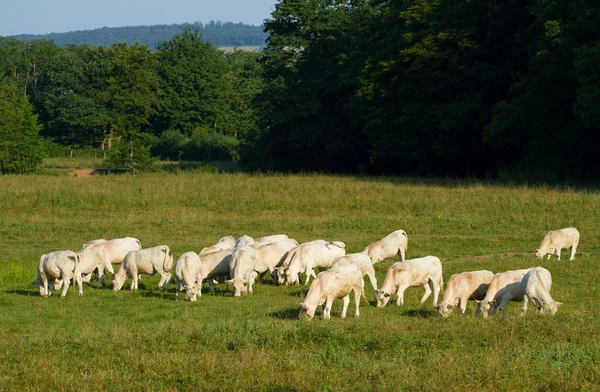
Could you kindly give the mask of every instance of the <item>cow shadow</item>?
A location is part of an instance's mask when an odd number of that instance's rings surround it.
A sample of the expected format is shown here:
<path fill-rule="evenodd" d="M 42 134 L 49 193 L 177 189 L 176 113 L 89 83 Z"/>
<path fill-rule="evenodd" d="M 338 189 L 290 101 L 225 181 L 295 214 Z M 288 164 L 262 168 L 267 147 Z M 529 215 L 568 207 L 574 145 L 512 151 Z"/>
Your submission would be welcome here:
<path fill-rule="evenodd" d="M 301 289 L 297 291 L 290 292 L 288 295 L 288 296 L 300 298 L 304 298 L 308 293 L 309 289 L 307 288 L 305 289 Z"/>
<path fill-rule="evenodd" d="M 268 316 L 276 319 L 285 320 L 298 320 L 300 317 L 300 308 L 298 307 L 289 307 L 291 308 L 284 309 L 282 310 L 269 313 Z"/>
<path fill-rule="evenodd" d="M 14 290 L 6 290 L 5 293 L 9 294 L 13 294 L 25 296 L 40 296 L 39 291 L 35 291 L 21 290 L 16 289 Z"/>
<path fill-rule="evenodd" d="M 434 316 L 438 313 L 436 311 L 430 310 L 419 309 L 415 309 L 413 310 L 409 310 L 405 312 L 403 312 L 403 314 L 409 317 L 418 318 L 429 318 Z"/>

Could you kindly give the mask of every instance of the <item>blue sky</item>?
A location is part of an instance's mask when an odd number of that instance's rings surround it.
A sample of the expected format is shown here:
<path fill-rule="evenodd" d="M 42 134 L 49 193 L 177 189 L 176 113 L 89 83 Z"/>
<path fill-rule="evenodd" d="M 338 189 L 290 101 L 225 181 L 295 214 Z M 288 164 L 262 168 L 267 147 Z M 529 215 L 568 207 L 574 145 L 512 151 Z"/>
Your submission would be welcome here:
<path fill-rule="evenodd" d="M 108 0 L 94 1 L 88 0 L 14 0 L 3 2 L 0 14 L 0 36 L 20 34 L 42 34 L 109 27 L 135 26 L 144 25 L 203 22 L 220 20 L 224 22 L 240 22 L 257 25 L 270 15 L 277 0 Z"/>

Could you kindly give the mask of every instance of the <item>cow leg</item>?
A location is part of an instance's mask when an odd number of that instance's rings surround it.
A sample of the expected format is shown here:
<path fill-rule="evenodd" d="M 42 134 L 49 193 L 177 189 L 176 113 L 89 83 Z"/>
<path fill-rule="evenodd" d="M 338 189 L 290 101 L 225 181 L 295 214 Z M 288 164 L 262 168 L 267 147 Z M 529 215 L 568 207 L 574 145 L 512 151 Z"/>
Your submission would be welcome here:
<path fill-rule="evenodd" d="M 461 314 L 464 316 L 466 316 L 467 312 L 467 298 L 465 297 L 461 297 L 463 298 L 459 298 L 458 303 L 458 309 L 460 310 L 460 314 Z"/>
<path fill-rule="evenodd" d="M 372 286 L 375 292 L 376 290 L 377 292 L 377 280 L 375 275 L 374 272 L 368 272 L 367 275 Z"/>
<path fill-rule="evenodd" d="M 399 248 L 398 254 L 401 260 L 401 261 L 405 261 L 406 257 L 406 250 L 401 248 Z"/>
<path fill-rule="evenodd" d="M 132 282 L 130 290 L 137 290 L 138 288 L 138 276 L 137 271 L 131 275 Z"/>
<path fill-rule="evenodd" d="M 82 276 L 82 282 L 89 283 L 90 283 L 93 273 L 92 273 Z"/>
<path fill-rule="evenodd" d="M 42 294 L 43 297 L 47 297 L 49 296 L 48 279 L 45 273 L 41 273 L 41 277 L 42 283 L 43 284 L 39 285 L 43 287 L 43 290 L 40 290 Z"/>
<path fill-rule="evenodd" d="M 167 278 L 166 273 L 162 272 L 160 274 L 161 278 L 159 282 L 158 287 L 159 289 L 163 289 L 164 288 L 164 284 Z"/>
<path fill-rule="evenodd" d="M 98 280 L 97 287 L 99 288 L 103 287 L 105 278 L 104 269 L 105 268 L 98 268 Z"/>
<path fill-rule="evenodd" d="M 106 262 L 105 265 L 104 269 L 108 270 L 111 275 L 113 275 L 115 273 L 111 263 L 110 262 Z"/>
<path fill-rule="evenodd" d="M 430 287 L 429 281 L 428 283 L 423 286 L 425 290 L 425 294 L 423 296 L 420 302 L 422 305 L 430 295 L 432 291 Z"/>
<path fill-rule="evenodd" d="M 79 296 L 81 296 L 83 295 L 82 284 L 82 278 L 80 273 L 78 273 L 75 277 L 75 279 L 77 283 L 79 291 Z"/>
<path fill-rule="evenodd" d="M 399 306 L 404 304 L 404 300 L 403 295 L 406 288 L 407 287 L 404 287 L 400 286 L 397 291 L 397 305 Z"/>
<path fill-rule="evenodd" d="M 507 304 L 508 304 L 509 300 L 504 298 L 503 298 L 500 303 L 498 307 L 498 309 L 502 317 L 504 316 L 504 309 Z"/>
<path fill-rule="evenodd" d="M 428 284 L 429 286 L 433 291 L 434 297 L 433 301 L 433 305 L 434 307 L 437 306 L 438 302 L 439 295 L 440 291 L 440 286 L 438 282 L 433 280 L 430 280 Z"/>
<path fill-rule="evenodd" d="M 529 299 L 527 295 L 524 295 L 523 298 L 523 302 L 521 310 L 521 316 L 525 316 L 525 315 L 527 311 L 527 307 Z"/>
<path fill-rule="evenodd" d="M 70 283 L 70 278 L 65 276 L 63 278 L 64 286 L 63 291 L 61 295 L 61 297 L 65 297 L 68 290 Z"/>
<path fill-rule="evenodd" d="M 330 318 L 330 312 L 332 307 L 333 299 L 335 299 L 331 296 L 327 296 L 324 311 L 322 318 L 324 320 L 329 320 Z"/>
<path fill-rule="evenodd" d="M 575 252 L 576 252 L 577 244 L 573 244 L 571 248 L 571 253 L 570 260 L 574 260 Z"/>
<path fill-rule="evenodd" d="M 558 255 L 558 260 L 560 260 L 560 257 L 561 251 L 560 247 L 557 247 L 555 252 L 556 252 L 557 257 Z"/>
<path fill-rule="evenodd" d="M 341 316 L 342 319 L 346 317 L 347 308 L 348 308 L 350 300 L 349 295 L 349 294 L 342 298 L 343 302 L 343 306 Z"/>
<path fill-rule="evenodd" d="M 356 308 L 355 312 L 355 316 L 357 319 L 360 315 L 359 307 L 361 294 L 364 295 L 364 290 L 361 290 L 361 291 L 360 295 L 355 287 L 354 291 L 355 307 Z"/>

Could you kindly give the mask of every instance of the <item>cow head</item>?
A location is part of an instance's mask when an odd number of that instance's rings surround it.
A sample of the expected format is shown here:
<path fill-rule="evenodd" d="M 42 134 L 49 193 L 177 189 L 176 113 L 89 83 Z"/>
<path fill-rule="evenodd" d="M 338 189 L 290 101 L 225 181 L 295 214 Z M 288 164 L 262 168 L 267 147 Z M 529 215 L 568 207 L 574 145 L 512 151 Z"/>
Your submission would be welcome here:
<path fill-rule="evenodd" d="M 496 307 L 496 302 L 493 300 L 490 301 L 485 299 L 481 301 L 475 301 L 477 302 L 477 306 L 475 314 L 477 316 L 481 316 L 485 319 L 486 319 L 491 315 L 492 315 Z"/>
<path fill-rule="evenodd" d="M 186 300 L 187 298 L 190 302 L 194 302 L 196 301 L 198 296 L 201 295 L 200 287 L 197 285 L 193 285 L 191 286 L 187 285 L 185 286 L 186 296 Z"/>
<path fill-rule="evenodd" d="M 120 290 L 123 286 L 127 278 L 126 275 L 123 275 L 113 274 L 113 290 L 116 292 Z"/>
<path fill-rule="evenodd" d="M 391 294 L 387 292 L 384 290 L 376 290 L 375 293 L 376 293 L 377 303 L 377 307 L 385 307 L 387 304 L 390 298 Z"/>
<path fill-rule="evenodd" d="M 284 267 L 276 267 L 272 273 L 274 284 L 281 285 L 285 283 L 286 283 L 286 268 Z"/>
<path fill-rule="evenodd" d="M 312 320 L 315 314 L 316 308 L 316 306 L 307 304 L 305 302 L 301 302 L 299 305 L 301 309 L 301 312 L 308 321 Z"/>
<path fill-rule="evenodd" d="M 224 282 L 233 286 L 234 292 L 234 297 L 238 297 L 246 293 L 246 289 L 243 280 L 239 278 L 235 278 L 233 279 L 229 279 Z"/>
<path fill-rule="evenodd" d="M 562 304 L 561 302 L 553 301 L 549 303 L 543 303 L 541 308 L 540 311 L 545 314 L 547 314 L 554 315 Z"/>
<path fill-rule="evenodd" d="M 437 310 L 441 317 L 446 318 L 450 315 L 452 311 L 452 307 L 450 304 L 442 302 L 440 305 L 438 305 L 433 307 Z"/>

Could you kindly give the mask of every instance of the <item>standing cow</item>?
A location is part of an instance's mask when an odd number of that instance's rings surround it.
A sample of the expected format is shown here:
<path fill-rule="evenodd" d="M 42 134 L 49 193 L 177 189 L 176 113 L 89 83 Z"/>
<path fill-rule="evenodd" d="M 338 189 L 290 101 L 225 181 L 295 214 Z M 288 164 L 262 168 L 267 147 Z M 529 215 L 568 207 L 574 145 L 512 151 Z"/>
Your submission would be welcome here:
<path fill-rule="evenodd" d="M 102 239 L 91 241 L 83 245 L 81 251 L 95 247 L 101 248 L 105 252 L 106 262 L 107 260 L 106 267 L 112 275 L 114 272 L 112 264 L 121 264 L 125 257 L 130 251 L 134 251 L 142 249 L 141 243 L 138 239 L 130 237 L 122 238 L 107 240 Z"/>
<path fill-rule="evenodd" d="M 407 256 L 408 240 L 408 236 L 404 230 L 397 230 L 380 240 L 370 244 L 361 252 L 368 254 L 374 264 L 393 257 L 398 254 L 402 262 L 405 261 Z"/>
<path fill-rule="evenodd" d="M 301 311 L 308 320 L 312 320 L 314 316 L 317 306 L 325 304 L 324 311 L 322 317 L 323 320 L 329 320 L 332 306 L 334 298 L 343 298 L 343 306 L 341 318 L 345 318 L 348 306 L 350 301 L 349 296 L 350 292 L 354 291 L 355 304 L 356 306 L 355 317 L 359 317 L 360 313 L 359 310 L 360 298 L 363 292 L 364 284 L 362 270 L 355 264 L 347 264 L 320 273 L 313 281 L 311 285 L 304 301 L 300 303 Z"/>
<path fill-rule="evenodd" d="M 83 295 L 82 286 L 82 278 L 79 263 L 79 256 L 74 252 L 68 251 L 56 251 L 48 254 L 40 260 L 38 268 L 40 279 L 40 294 L 44 297 L 48 297 L 51 293 L 52 285 L 48 285 L 61 280 L 64 285 L 63 291 L 61 295 L 63 298 L 66 294 L 70 285 L 71 279 L 75 279 L 79 288 L 79 296 Z"/>
<path fill-rule="evenodd" d="M 383 284 L 380 290 L 376 291 L 377 297 L 377 307 L 384 307 L 387 303 L 391 295 L 395 293 L 398 297 L 397 301 L 397 305 L 404 305 L 404 292 L 407 288 L 421 286 L 425 287 L 425 293 L 420 302 L 424 303 L 433 290 L 434 297 L 433 304 L 436 307 L 439 294 L 443 287 L 442 267 L 440 259 L 431 255 L 426 257 L 409 260 L 394 263 L 388 270 Z"/>
<path fill-rule="evenodd" d="M 539 247 L 535 252 L 535 256 L 542 258 L 547 254 L 549 260 L 552 254 L 556 254 L 560 260 L 561 249 L 571 248 L 571 253 L 570 260 L 574 260 L 575 253 L 579 242 L 580 234 L 577 229 L 571 227 L 548 232 L 545 236 Z"/>
<path fill-rule="evenodd" d="M 173 262 L 173 254 L 168 246 L 163 245 L 155 247 L 143 249 L 129 252 L 123 261 L 122 266 L 118 272 L 114 277 L 113 282 L 113 291 L 119 291 L 122 287 L 127 279 L 131 277 L 132 281 L 131 290 L 138 290 L 138 274 L 145 274 L 153 275 L 158 272 L 161 276 L 159 287 L 161 290 L 166 281 L 166 288 L 168 288 Z"/>
<path fill-rule="evenodd" d="M 521 301 L 523 298 L 523 291 L 521 287 L 521 281 L 529 269 L 523 269 L 519 270 L 514 270 L 496 274 L 491 281 L 486 294 L 483 300 L 479 301 L 475 315 L 481 315 L 484 319 L 495 313 L 496 307 L 503 314 L 504 309 L 509 301 Z"/>
<path fill-rule="evenodd" d="M 465 315 L 468 300 L 474 300 L 478 301 L 483 299 L 487 292 L 490 283 L 494 276 L 493 272 L 484 270 L 479 271 L 465 272 L 458 274 L 452 275 L 447 285 L 442 302 L 437 308 L 440 315 L 445 318 L 449 316 L 455 306 L 459 306 L 460 314 Z"/>
<path fill-rule="evenodd" d="M 377 290 L 377 280 L 375 274 L 374 268 L 371 260 L 369 256 L 363 253 L 354 253 L 345 255 L 336 259 L 332 262 L 331 267 L 333 268 L 344 265 L 353 264 L 357 265 L 360 269 L 363 276 L 367 275 L 373 288 L 376 296 Z"/>

